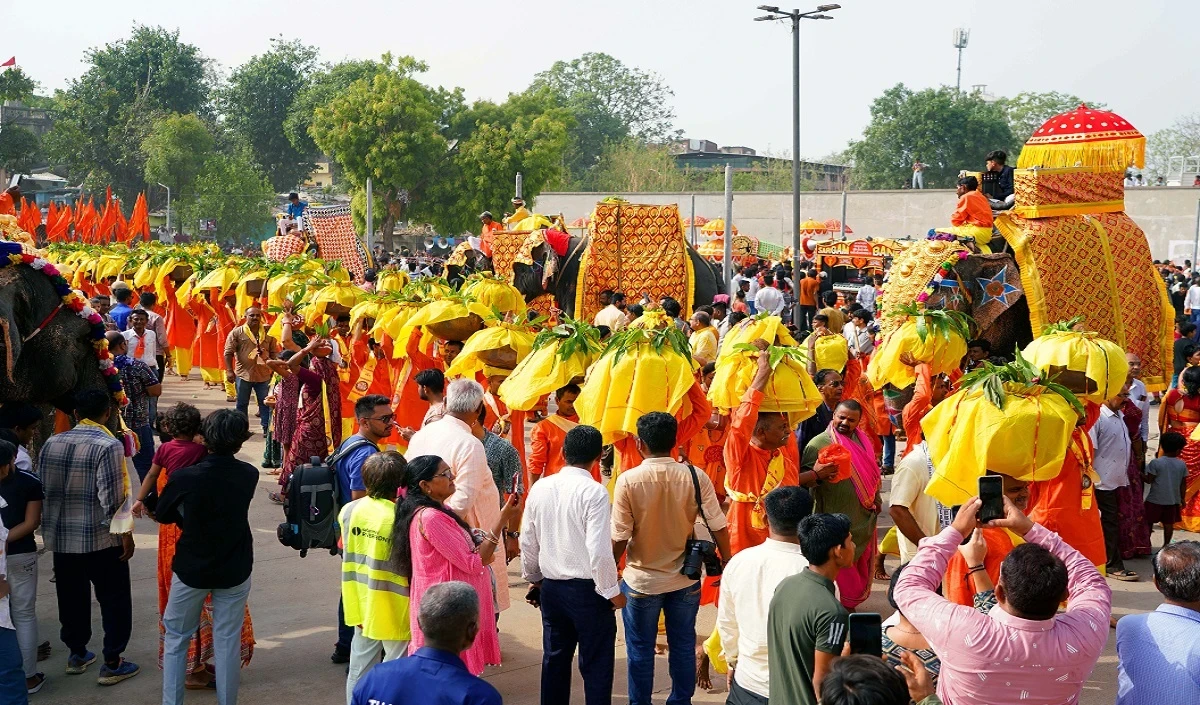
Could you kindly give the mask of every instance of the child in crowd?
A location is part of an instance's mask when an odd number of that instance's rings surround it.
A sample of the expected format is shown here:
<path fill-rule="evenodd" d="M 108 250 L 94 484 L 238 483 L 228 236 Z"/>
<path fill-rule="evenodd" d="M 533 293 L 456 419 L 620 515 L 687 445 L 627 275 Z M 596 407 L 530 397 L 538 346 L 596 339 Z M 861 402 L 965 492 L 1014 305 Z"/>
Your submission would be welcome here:
<path fill-rule="evenodd" d="M 1187 443 L 1184 435 L 1174 432 L 1167 432 L 1162 435 L 1160 442 L 1162 456 L 1154 459 L 1147 466 L 1142 479 L 1151 487 L 1145 501 L 1145 516 L 1152 532 L 1155 523 L 1161 523 L 1163 530 L 1163 546 L 1169 545 L 1172 541 L 1174 523 L 1181 521 L 1181 506 L 1186 487 L 1188 470 L 1186 464 L 1178 457 Z"/>

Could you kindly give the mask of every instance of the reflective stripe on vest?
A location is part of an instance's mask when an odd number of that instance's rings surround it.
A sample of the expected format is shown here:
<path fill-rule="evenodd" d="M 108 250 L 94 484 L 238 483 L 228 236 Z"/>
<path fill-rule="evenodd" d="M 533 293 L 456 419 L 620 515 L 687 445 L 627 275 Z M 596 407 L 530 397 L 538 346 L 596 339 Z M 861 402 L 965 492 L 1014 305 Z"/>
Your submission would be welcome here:
<path fill-rule="evenodd" d="M 341 588 L 346 624 L 361 627 L 365 637 L 382 641 L 408 641 L 411 637 L 409 614 L 409 580 L 393 572 L 390 558 L 392 546 L 391 542 L 395 505 L 390 501 L 366 497 L 355 501 L 343 511 L 344 523 L 342 533 L 344 541 Z"/>

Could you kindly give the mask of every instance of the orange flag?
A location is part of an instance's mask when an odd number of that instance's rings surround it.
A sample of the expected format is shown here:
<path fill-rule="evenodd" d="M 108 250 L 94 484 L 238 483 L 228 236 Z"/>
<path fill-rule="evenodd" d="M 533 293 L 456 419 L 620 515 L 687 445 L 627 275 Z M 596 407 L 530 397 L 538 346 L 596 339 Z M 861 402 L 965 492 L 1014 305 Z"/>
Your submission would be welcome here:
<path fill-rule="evenodd" d="M 27 232 L 36 239 L 37 233 L 37 228 L 41 223 L 42 219 L 40 210 L 36 203 L 26 198 L 23 201 L 18 222 L 21 228 Z"/>
<path fill-rule="evenodd" d="M 69 205 L 65 206 L 60 210 L 56 209 L 52 202 L 52 213 L 47 216 L 47 239 L 53 241 L 64 241 L 67 239 L 69 228 L 72 222 L 72 211 Z"/>
<path fill-rule="evenodd" d="M 140 193 L 136 201 L 132 212 L 126 224 L 123 229 L 123 241 L 129 243 L 133 241 L 140 234 L 147 242 L 150 238 L 148 219 L 148 209 L 144 193 Z"/>
<path fill-rule="evenodd" d="M 117 219 L 116 212 L 119 208 L 110 198 L 106 203 L 94 235 L 94 242 L 98 244 L 110 242 L 113 231 L 117 224 Z M 109 191 L 111 194 L 111 186 Z"/>

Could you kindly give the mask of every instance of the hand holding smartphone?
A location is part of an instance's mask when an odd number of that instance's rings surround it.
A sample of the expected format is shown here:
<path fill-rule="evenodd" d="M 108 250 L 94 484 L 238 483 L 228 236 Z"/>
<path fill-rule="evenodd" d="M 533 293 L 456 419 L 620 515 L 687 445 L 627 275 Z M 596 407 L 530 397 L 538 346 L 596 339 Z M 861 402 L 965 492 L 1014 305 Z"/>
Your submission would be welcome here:
<path fill-rule="evenodd" d="M 978 494 L 981 504 L 978 515 L 979 524 L 986 524 L 994 520 L 1001 519 L 1005 517 L 1003 486 L 1003 478 L 996 475 L 989 475 L 978 478 Z"/>
<path fill-rule="evenodd" d="M 881 615 L 877 613 L 851 613 L 849 617 L 849 638 L 851 654 L 864 654 L 878 657 L 882 656 L 882 622 Z"/>

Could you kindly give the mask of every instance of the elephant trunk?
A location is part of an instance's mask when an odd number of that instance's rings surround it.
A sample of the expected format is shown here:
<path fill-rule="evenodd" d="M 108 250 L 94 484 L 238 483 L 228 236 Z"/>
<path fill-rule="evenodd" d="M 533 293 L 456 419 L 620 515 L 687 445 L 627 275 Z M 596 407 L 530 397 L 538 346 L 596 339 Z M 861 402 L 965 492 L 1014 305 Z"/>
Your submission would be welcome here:
<path fill-rule="evenodd" d="M 0 320 L 0 331 L 3 335 L 4 342 L 3 346 L 5 355 L 4 379 L 9 382 L 13 381 L 13 371 L 16 357 L 19 355 L 21 348 L 21 343 L 18 330 L 15 335 L 11 328 L 9 318 L 3 316 Z"/>

